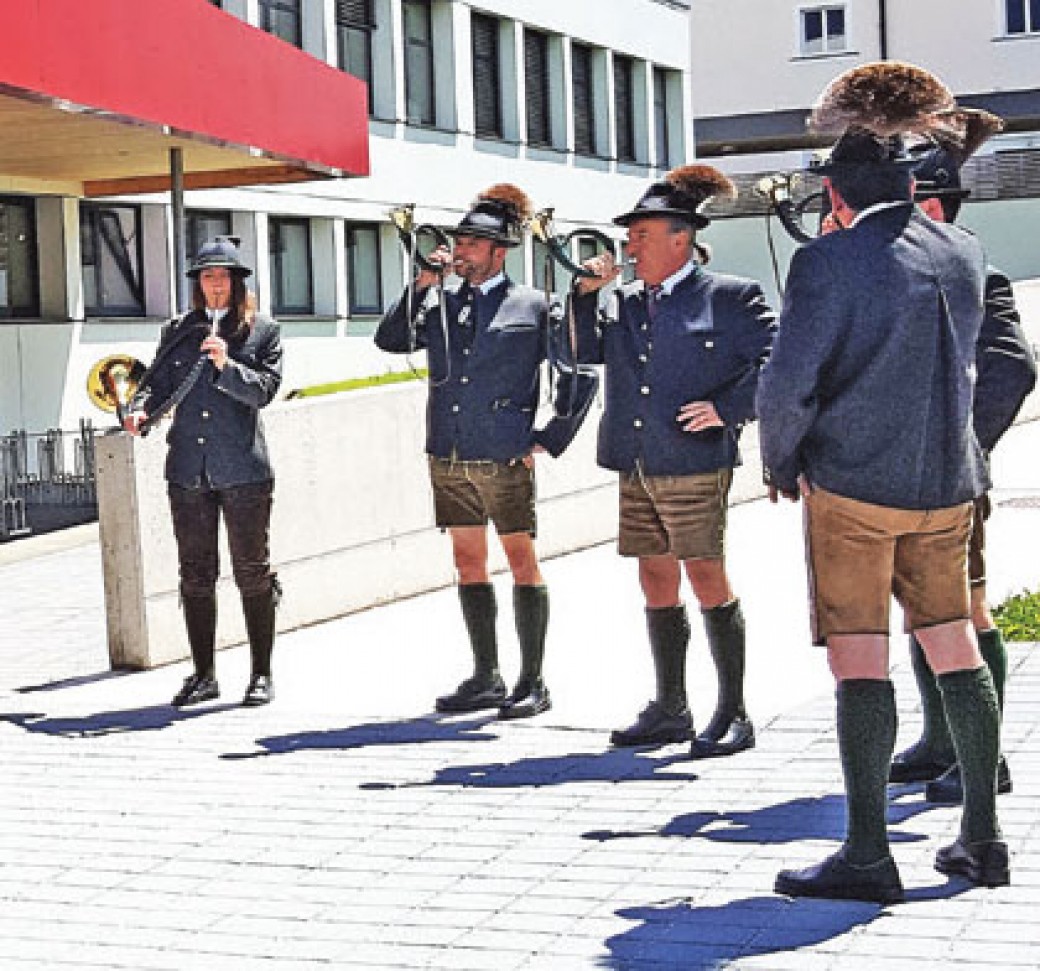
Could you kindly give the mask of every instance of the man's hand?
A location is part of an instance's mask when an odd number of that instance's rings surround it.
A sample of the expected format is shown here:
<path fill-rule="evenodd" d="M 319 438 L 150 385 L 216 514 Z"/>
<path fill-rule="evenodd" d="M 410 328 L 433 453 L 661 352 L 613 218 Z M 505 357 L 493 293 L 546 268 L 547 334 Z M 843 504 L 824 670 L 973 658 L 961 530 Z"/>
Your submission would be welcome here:
<path fill-rule="evenodd" d="M 141 425 L 147 419 L 147 415 L 142 411 L 136 411 L 129 414 L 124 415 L 123 424 L 124 430 L 130 434 L 136 437 L 141 435 Z"/>
<path fill-rule="evenodd" d="M 699 432 L 711 428 L 725 426 L 712 403 L 708 401 L 694 401 L 681 406 L 676 419 L 681 425 L 685 432 Z"/>
<path fill-rule="evenodd" d="M 450 249 L 444 246 L 440 246 L 425 257 L 427 261 L 440 267 L 440 271 L 431 271 L 420 267 L 414 284 L 418 290 L 424 290 L 430 287 L 441 283 L 446 272 L 450 269 L 453 259 Z"/>
<path fill-rule="evenodd" d="M 801 497 L 807 497 L 811 495 L 812 491 L 812 486 L 810 482 L 804 474 L 798 477 L 796 489 L 783 489 L 770 482 L 767 487 L 769 501 L 775 504 L 781 496 L 786 499 L 793 502 L 798 502 Z"/>
<path fill-rule="evenodd" d="M 616 263 L 614 257 L 608 253 L 602 253 L 583 261 L 582 267 L 594 273 L 594 277 L 586 277 L 580 276 L 575 278 L 575 288 L 577 293 L 586 294 L 594 292 L 609 284 L 620 275 L 621 269 Z"/>

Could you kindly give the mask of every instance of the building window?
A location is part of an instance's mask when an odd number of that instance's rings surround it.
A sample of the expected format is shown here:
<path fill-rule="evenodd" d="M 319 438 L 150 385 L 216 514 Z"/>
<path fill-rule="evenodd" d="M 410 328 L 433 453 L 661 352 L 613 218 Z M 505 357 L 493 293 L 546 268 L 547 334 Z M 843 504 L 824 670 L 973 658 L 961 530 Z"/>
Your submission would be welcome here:
<path fill-rule="evenodd" d="M 302 23 L 301 0 L 259 0 L 259 26 L 266 31 L 297 47 L 302 47 Z"/>
<path fill-rule="evenodd" d="M 653 99 L 655 142 L 655 164 L 661 169 L 669 168 L 671 155 L 669 140 L 668 109 L 668 81 L 666 72 L 662 69 L 654 67 L 653 72 Z"/>
<path fill-rule="evenodd" d="M 594 109 L 594 86 L 592 62 L 592 49 L 584 45 L 573 43 L 571 53 L 572 79 L 572 105 L 574 120 L 574 149 L 576 153 L 584 155 L 593 155 L 597 154 L 596 135 L 596 125 Z"/>
<path fill-rule="evenodd" d="M 305 218 L 271 217 L 269 224 L 269 236 L 272 309 L 275 314 L 312 314 L 314 310 L 310 229 L 309 221 Z"/>
<path fill-rule="evenodd" d="M 39 317 L 39 304 L 36 257 L 35 205 L 32 199 L 0 196 L 0 317 Z"/>
<path fill-rule="evenodd" d="M 347 246 L 349 297 L 349 312 L 351 316 L 365 314 L 380 314 L 384 311 L 381 285 L 382 273 L 380 254 L 380 228 L 374 224 L 347 224 Z"/>
<path fill-rule="evenodd" d="M 501 106 L 500 83 L 499 23 L 497 19 L 479 14 L 472 14 L 472 42 L 475 133 L 479 136 L 502 138 L 503 134 L 503 123 Z"/>
<path fill-rule="evenodd" d="M 556 262 L 546 244 L 537 239 L 533 239 L 533 287 L 548 292 L 556 292 Z"/>
<path fill-rule="evenodd" d="M 614 65 L 615 137 L 615 155 L 618 160 L 634 162 L 636 158 L 635 147 L 634 118 L 635 112 L 634 63 L 631 58 L 615 54 L 613 59 Z"/>
<path fill-rule="evenodd" d="M 81 203 L 80 210 L 81 263 L 85 310 L 88 315 L 105 316 L 139 316 L 144 314 L 144 300 L 141 276 L 142 257 L 141 248 L 141 215 L 138 206 L 102 205 Z"/>
<path fill-rule="evenodd" d="M 432 39 L 432 22 L 429 2 L 422 0 L 403 0 L 403 16 L 405 55 L 405 74 L 406 120 L 413 124 L 433 125 L 435 121 L 434 92 L 434 63 Z"/>
<path fill-rule="evenodd" d="M 1006 34 L 1020 34 L 1040 32 L 1040 0 L 1005 0 L 1006 20 Z"/>
<path fill-rule="evenodd" d="M 550 146 L 552 141 L 551 134 L 549 64 L 549 39 L 546 34 L 531 30 L 524 30 L 524 56 L 527 138 L 529 144 L 540 146 Z"/>
<path fill-rule="evenodd" d="M 800 13 L 801 23 L 801 54 L 806 56 L 847 51 L 845 12 L 845 5 L 828 5 L 802 9 Z"/>
<path fill-rule="evenodd" d="M 189 260 L 199 251 L 204 243 L 219 236 L 227 236 L 231 234 L 231 216 L 229 212 L 218 211 L 189 210 L 185 215 L 185 241 L 187 253 Z"/>
<path fill-rule="evenodd" d="M 368 86 L 368 109 L 370 116 L 373 112 L 372 32 L 376 26 L 373 11 L 373 0 L 337 0 L 335 9 L 339 64 L 341 69 L 366 82 Z"/>

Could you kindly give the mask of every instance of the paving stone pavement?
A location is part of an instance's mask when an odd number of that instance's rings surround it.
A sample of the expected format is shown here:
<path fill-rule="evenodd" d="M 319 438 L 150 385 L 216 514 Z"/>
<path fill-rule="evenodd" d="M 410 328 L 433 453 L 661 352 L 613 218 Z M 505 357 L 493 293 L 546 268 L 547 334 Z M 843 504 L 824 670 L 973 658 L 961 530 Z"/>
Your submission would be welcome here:
<path fill-rule="evenodd" d="M 833 727 L 833 693 L 823 654 L 808 645 L 798 509 L 754 501 L 732 513 L 730 565 L 749 625 L 748 697 L 759 732 L 759 747 L 732 759 L 691 763 L 682 745 L 637 752 L 608 748 L 608 730 L 630 719 L 650 694 L 651 678 L 634 569 L 606 546 L 550 561 L 544 569 L 554 597 L 547 670 L 556 706 L 536 721 L 506 724 L 482 714 L 449 718 L 430 714 L 431 699 L 467 673 L 455 592 L 439 591 L 281 636 L 276 653 L 278 699 L 266 710 L 238 706 L 249 663 L 244 647 L 222 652 L 217 663 L 225 697 L 200 709 L 177 711 L 167 705 L 188 666 L 129 674 L 107 671 L 97 530 L 87 527 L 0 547 L 0 748 L 5 773 L 0 798 L 0 970 L 25 969 L 383 969 L 694 971 L 711 969 L 893 971 L 931 960 L 956 969 L 1040 968 L 1040 734 L 1040 655 L 1031 644 L 1013 644 L 1004 739 L 1016 790 L 1000 799 L 1001 820 L 1013 852 L 1013 884 L 997 890 L 972 889 L 931 869 L 935 848 L 957 835 L 958 810 L 925 804 L 921 785 L 891 788 L 890 835 L 910 900 L 897 907 L 780 898 L 770 891 L 777 868 L 815 863 L 842 839 L 844 804 Z M 1040 421 L 1013 429 L 997 454 L 990 559 L 993 598 L 1040 585 Z M 892 650 L 903 745 L 916 736 L 915 692 L 901 637 Z M 703 724 L 711 710 L 713 677 L 702 636 L 694 634 L 689 671 L 694 711 Z M 515 671 L 507 579 L 498 577 L 504 667 Z"/>

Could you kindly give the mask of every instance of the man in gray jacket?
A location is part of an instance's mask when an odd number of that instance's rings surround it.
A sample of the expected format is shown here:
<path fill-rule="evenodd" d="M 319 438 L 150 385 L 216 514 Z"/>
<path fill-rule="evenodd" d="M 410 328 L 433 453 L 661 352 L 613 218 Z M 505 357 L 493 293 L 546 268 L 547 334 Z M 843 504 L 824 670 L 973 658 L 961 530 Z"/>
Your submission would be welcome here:
<path fill-rule="evenodd" d="M 757 400 L 763 458 L 772 497 L 805 498 L 812 623 L 815 643 L 825 644 L 837 687 L 837 732 L 848 805 L 847 837 L 840 851 L 808 869 L 780 871 L 775 890 L 791 895 L 896 902 L 905 894 L 887 842 L 886 783 L 896 735 L 895 697 L 888 670 L 889 602 L 894 593 L 934 672 L 964 780 L 965 800 L 959 839 L 936 853 L 935 868 L 990 887 L 1009 883 L 1008 851 L 996 818 L 995 780 L 999 746 L 999 714 L 994 682 L 980 654 L 970 619 L 966 559 L 973 500 L 988 487 L 986 461 L 972 429 L 975 347 L 981 325 L 985 263 L 980 246 L 968 233 L 927 219 L 913 205 L 912 161 L 895 131 L 928 132 L 952 106 L 952 96 L 940 82 L 911 65 L 889 62 L 858 67 L 832 82 L 815 110 L 820 123 L 840 116 L 847 127 L 822 171 L 839 231 L 808 242 L 792 259 L 777 339 L 760 381 Z"/>

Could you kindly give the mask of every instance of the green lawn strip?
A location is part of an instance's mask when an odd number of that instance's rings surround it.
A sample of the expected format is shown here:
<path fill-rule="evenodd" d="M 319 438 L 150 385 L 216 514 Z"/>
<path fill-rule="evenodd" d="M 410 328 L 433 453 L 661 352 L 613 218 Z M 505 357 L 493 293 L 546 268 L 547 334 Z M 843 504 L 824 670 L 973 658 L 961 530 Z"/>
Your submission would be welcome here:
<path fill-rule="evenodd" d="M 1024 591 L 1009 597 L 994 609 L 993 613 L 998 626 L 1007 641 L 1040 642 L 1040 592 Z"/>

